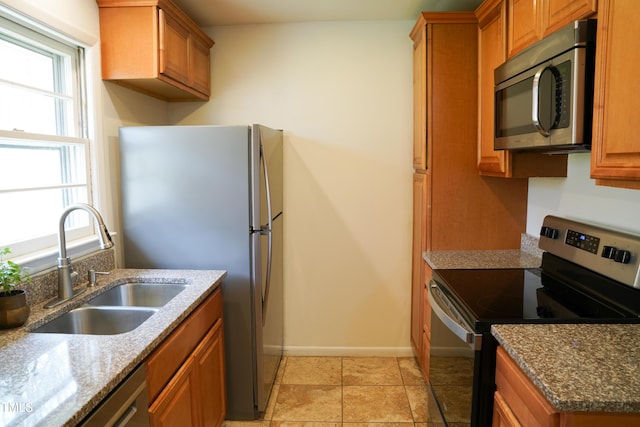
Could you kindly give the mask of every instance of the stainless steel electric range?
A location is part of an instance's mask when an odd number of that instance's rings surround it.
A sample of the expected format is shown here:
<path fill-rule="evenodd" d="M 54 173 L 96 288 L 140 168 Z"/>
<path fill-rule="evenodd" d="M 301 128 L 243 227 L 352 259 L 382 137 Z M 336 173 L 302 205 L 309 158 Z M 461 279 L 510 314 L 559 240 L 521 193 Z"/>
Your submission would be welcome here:
<path fill-rule="evenodd" d="M 485 427 L 491 425 L 495 370 L 495 354 L 497 343 L 490 332 L 491 324 L 519 323 L 640 323 L 640 237 L 616 231 L 553 216 L 546 216 L 541 229 L 539 246 L 543 251 L 541 267 L 533 269 L 464 269 L 434 270 L 428 296 L 432 307 L 432 322 L 441 322 L 452 335 L 467 347 L 467 359 L 456 354 L 449 359 L 443 358 L 437 335 L 432 332 L 430 372 L 430 407 L 440 415 L 431 414 L 436 426 L 464 426 Z M 437 378 L 461 376 L 462 383 L 440 384 Z M 456 359 L 470 370 L 467 376 L 454 365 Z"/>

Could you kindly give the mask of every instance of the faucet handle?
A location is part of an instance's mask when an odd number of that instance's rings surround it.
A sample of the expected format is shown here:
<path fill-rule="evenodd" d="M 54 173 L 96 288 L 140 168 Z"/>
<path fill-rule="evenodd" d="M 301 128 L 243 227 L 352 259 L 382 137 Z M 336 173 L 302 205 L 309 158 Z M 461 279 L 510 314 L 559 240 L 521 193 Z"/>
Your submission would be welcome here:
<path fill-rule="evenodd" d="M 108 275 L 111 273 L 107 272 L 100 272 L 93 269 L 89 269 L 91 270 L 88 270 L 88 280 L 89 282 L 87 286 L 92 287 L 96 285 L 97 283 L 97 275 Z"/>

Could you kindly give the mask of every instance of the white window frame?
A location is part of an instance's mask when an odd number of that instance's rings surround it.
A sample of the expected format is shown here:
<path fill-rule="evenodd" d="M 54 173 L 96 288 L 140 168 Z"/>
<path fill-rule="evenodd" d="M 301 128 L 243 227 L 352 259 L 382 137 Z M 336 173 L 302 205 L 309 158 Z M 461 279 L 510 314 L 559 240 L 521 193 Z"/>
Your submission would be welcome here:
<path fill-rule="evenodd" d="M 18 130 L 0 130 L 0 140 L 12 139 L 17 145 L 24 144 L 79 144 L 84 146 L 86 179 L 87 202 L 92 204 L 94 195 L 93 188 L 93 182 L 95 178 L 91 175 L 92 153 L 92 145 L 89 139 L 87 94 L 86 87 L 85 46 L 81 43 L 44 25 L 0 4 L 0 24 L 2 28 L 11 31 L 13 39 L 34 41 L 40 44 L 72 54 L 72 64 L 71 68 L 73 81 L 72 94 L 75 103 L 73 123 L 75 128 L 70 132 L 73 136 L 45 135 L 29 133 Z M 13 256 L 29 262 L 33 273 L 51 265 L 52 255 L 57 254 L 57 225 L 52 234 L 28 241 L 10 244 Z M 91 217 L 87 226 L 67 231 L 67 241 L 72 245 L 74 240 L 84 243 L 95 241 L 95 226 Z M 64 188 L 64 184 L 52 187 Z M 48 255 L 42 259 L 42 254 Z M 33 262 L 39 258 L 40 262 Z"/>

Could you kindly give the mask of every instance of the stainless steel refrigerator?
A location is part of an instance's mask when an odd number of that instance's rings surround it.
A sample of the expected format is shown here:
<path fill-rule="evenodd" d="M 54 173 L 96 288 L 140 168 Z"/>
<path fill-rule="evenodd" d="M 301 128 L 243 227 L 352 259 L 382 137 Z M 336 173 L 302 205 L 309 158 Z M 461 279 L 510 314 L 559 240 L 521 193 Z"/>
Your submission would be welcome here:
<path fill-rule="evenodd" d="M 124 127 L 120 129 L 121 208 L 125 266 L 129 268 L 224 269 L 229 274 L 222 284 L 227 396 L 227 419 L 243 420 L 254 419 L 265 409 L 282 354 L 283 344 L 282 243 L 283 204 L 282 131 L 259 125 L 246 126 L 164 126 Z"/>

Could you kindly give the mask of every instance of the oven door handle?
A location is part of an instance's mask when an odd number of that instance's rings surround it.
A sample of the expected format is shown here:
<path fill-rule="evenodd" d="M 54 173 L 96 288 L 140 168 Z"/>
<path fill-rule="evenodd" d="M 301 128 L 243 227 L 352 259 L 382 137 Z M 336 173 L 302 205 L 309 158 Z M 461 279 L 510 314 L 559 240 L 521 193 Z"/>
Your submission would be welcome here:
<path fill-rule="evenodd" d="M 432 310 L 443 323 L 450 330 L 459 338 L 469 345 L 475 351 L 480 350 L 482 345 L 482 335 L 474 333 L 466 324 L 460 315 L 440 289 L 437 283 L 432 280 L 428 288 L 428 294 Z"/>

